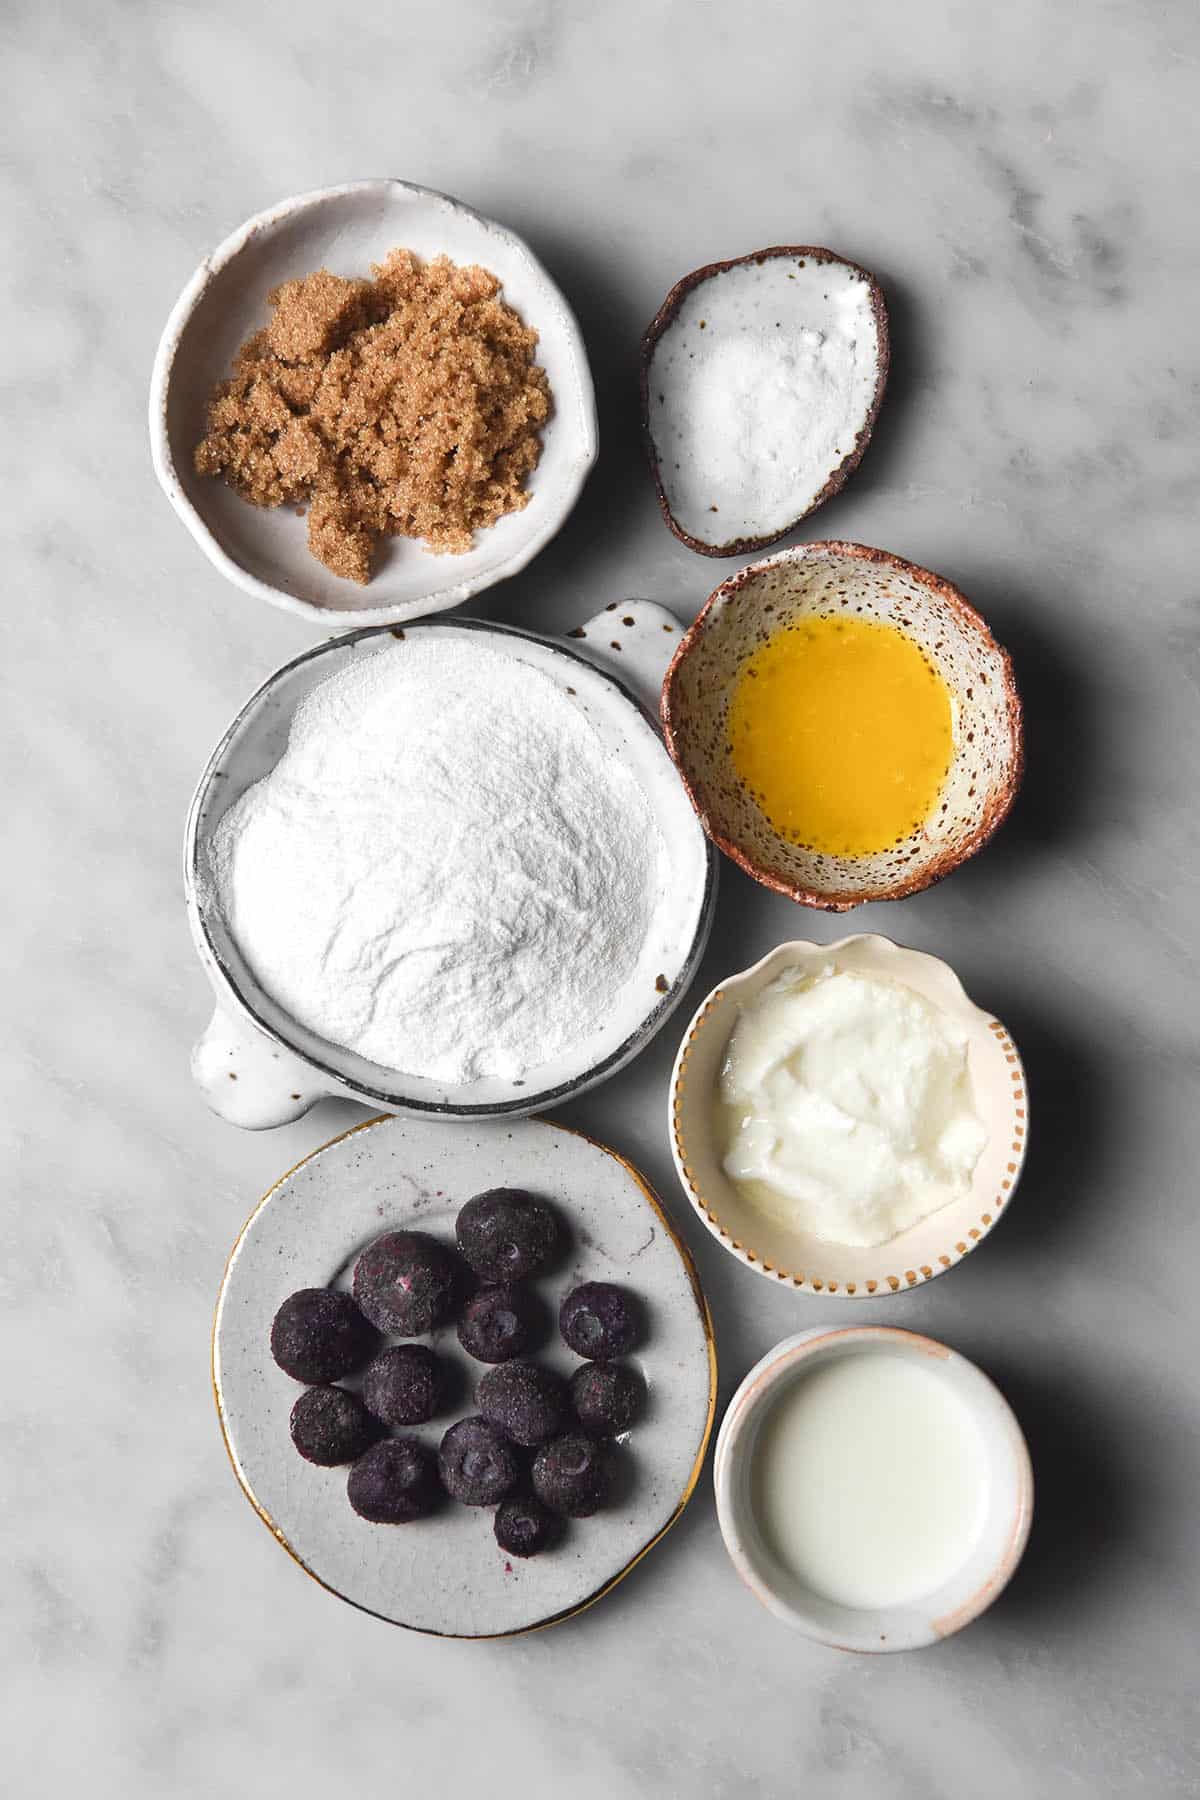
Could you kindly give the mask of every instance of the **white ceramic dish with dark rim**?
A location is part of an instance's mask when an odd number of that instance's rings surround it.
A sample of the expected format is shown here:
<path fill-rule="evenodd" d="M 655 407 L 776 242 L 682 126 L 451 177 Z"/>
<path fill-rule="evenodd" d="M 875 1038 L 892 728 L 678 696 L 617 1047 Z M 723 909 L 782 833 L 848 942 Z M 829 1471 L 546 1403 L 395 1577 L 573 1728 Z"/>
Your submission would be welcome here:
<path fill-rule="evenodd" d="M 272 1534 L 306 1571 L 337 1596 L 388 1621 L 433 1634 L 478 1638 L 524 1633 L 571 1617 L 610 1590 L 668 1531 L 693 1493 L 706 1452 L 715 1410 L 716 1360 L 711 1322 L 691 1255 L 642 1176 L 614 1151 L 545 1121 L 484 1122 L 450 1132 L 427 1120 L 372 1119 L 313 1152 L 280 1180 L 262 1200 L 233 1246 L 213 1321 L 213 1378 L 221 1427 L 238 1482 Z M 643 1377 L 647 1402 L 621 1453 L 622 1473 L 612 1503 L 592 1518 L 571 1523 L 561 1546 L 527 1562 L 503 1556 L 494 1541 L 491 1511 L 448 1504 L 429 1518 L 404 1526 L 372 1525 L 355 1516 L 346 1499 L 346 1468 L 321 1469 L 300 1460 L 289 1439 L 289 1412 L 301 1389 L 273 1363 L 268 1346 L 271 1318 L 288 1294 L 305 1285 L 347 1285 L 353 1262 L 366 1243 L 389 1227 L 418 1227 L 451 1241 L 457 1209 L 475 1192 L 494 1185 L 520 1186 L 551 1200 L 567 1228 L 569 1249 L 559 1264 L 535 1284 L 547 1310 L 548 1341 L 536 1357 L 567 1375 L 580 1363 L 558 1340 L 552 1319 L 558 1300 L 582 1279 L 611 1279 L 636 1291 L 647 1318 L 644 1339 L 628 1359 Z M 434 1449 L 450 1422 L 472 1411 L 470 1388 L 485 1369 L 462 1353 L 451 1326 L 430 1341 L 457 1366 L 460 1402 L 414 1432 Z"/>
<path fill-rule="evenodd" d="M 715 588 L 681 641 L 662 686 L 661 713 L 668 745 L 711 839 L 758 882 L 811 908 L 842 913 L 866 902 L 904 898 L 944 878 L 987 843 L 1007 817 L 1019 788 L 1024 765 L 1022 708 L 1011 659 L 966 597 L 944 577 L 880 549 L 841 540 L 800 544 L 743 567 Z M 781 835 L 741 782 L 731 755 L 728 725 L 731 698 L 750 659 L 777 634 L 804 619 L 845 616 L 892 626 L 914 642 L 949 690 L 953 721 L 953 755 L 933 814 L 903 839 L 869 856 L 843 857 L 807 848 Z"/>
<path fill-rule="evenodd" d="M 714 1471 L 718 1519 L 727 1550 L 741 1579 L 773 1614 L 808 1637 L 842 1650 L 888 1652 L 925 1647 L 948 1637 L 981 1615 L 1005 1588 L 1025 1550 L 1033 1515 L 1033 1473 L 1025 1438 L 1006 1400 L 986 1375 L 962 1355 L 928 1337 L 891 1327 L 817 1327 L 784 1340 L 759 1361 L 742 1382 L 728 1407 L 718 1435 Z M 986 1469 L 983 1517 L 973 1545 L 961 1567 L 936 1590 L 906 1605 L 871 1609 L 844 1606 L 812 1591 L 780 1564 L 760 1530 L 754 1505 L 753 1476 L 758 1432 L 787 1385 L 839 1356 L 880 1350 L 916 1360 L 947 1382 L 976 1425 Z M 873 1460 L 870 1438 L 862 1443 L 863 1479 L 884 1482 L 888 1473 Z"/>
<path fill-rule="evenodd" d="M 398 179 L 360 180 L 291 197 L 246 221 L 202 261 L 171 312 L 158 349 L 151 382 L 149 422 L 154 471 L 173 508 L 215 568 L 244 591 L 330 629 L 398 622 L 446 609 L 520 571 L 557 532 L 571 511 L 597 453 L 597 421 L 592 380 L 580 328 L 562 292 L 519 237 L 449 196 Z M 538 356 L 550 382 L 555 412 L 544 429 L 542 457 L 528 484 L 530 503 L 480 534 L 467 555 L 435 555 L 415 541 L 393 537 L 382 546 L 373 580 L 365 589 L 331 574 L 306 548 L 306 526 L 290 508 L 261 509 L 244 502 L 224 482 L 195 474 L 191 455 L 203 434 L 207 399 L 215 385 L 229 374 L 238 347 L 268 319 L 268 293 L 281 282 L 327 267 L 339 275 L 364 276 L 395 247 L 408 248 L 427 259 L 443 253 L 460 263 L 482 263 L 502 280 L 505 299 L 539 335 Z"/>
<path fill-rule="evenodd" d="M 780 945 L 754 966 L 723 981 L 704 999 L 687 1028 L 675 1062 L 668 1101 L 668 1127 L 676 1171 L 696 1213 L 725 1249 L 762 1277 L 807 1292 L 860 1301 L 910 1290 L 946 1272 L 978 1246 L 1010 1204 L 1022 1169 L 1028 1138 L 1028 1089 L 1019 1053 L 1004 1025 L 970 1001 L 953 969 L 936 957 L 900 946 L 881 936 L 861 934 L 824 945 L 800 941 Z M 966 1197 L 933 1213 L 882 1245 L 862 1248 L 819 1239 L 768 1217 L 743 1199 L 725 1173 L 714 1130 L 714 1096 L 728 1042 L 741 1009 L 788 968 L 799 966 L 814 972 L 826 964 L 901 981 L 938 1007 L 968 1032 L 968 1066 L 975 1107 L 989 1135 Z"/>
<path fill-rule="evenodd" d="M 649 711 L 681 628 L 672 615 L 649 601 L 615 603 L 572 635 L 570 645 L 483 621 L 424 622 L 401 630 L 455 636 L 482 634 L 566 687 L 616 757 L 621 757 L 643 785 L 666 846 L 665 867 L 641 971 L 603 1027 L 579 1044 L 573 1054 L 531 1072 L 523 1084 L 491 1078 L 453 1089 L 416 1074 L 398 1074 L 317 1036 L 277 1007 L 251 974 L 217 907 L 207 854 L 212 832 L 230 805 L 275 765 L 285 746 L 296 704 L 314 687 L 352 659 L 395 643 L 394 628 L 375 627 L 330 640 L 281 667 L 241 709 L 209 760 L 190 807 L 185 845 L 185 891 L 193 939 L 217 1000 L 212 1021 L 192 1052 L 192 1072 L 210 1105 L 230 1122 L 249 1128 L 266 1128 L 297 1118 L 321 1098 L 340 1096 L 387 1109 L 444 1117 L 519 1116 L 542 1110 L 598 1084 L 634 1057 L 660 1029 L 685 994 L 706 945 L 716 902 L 717 857 L 699 824 Z"/>

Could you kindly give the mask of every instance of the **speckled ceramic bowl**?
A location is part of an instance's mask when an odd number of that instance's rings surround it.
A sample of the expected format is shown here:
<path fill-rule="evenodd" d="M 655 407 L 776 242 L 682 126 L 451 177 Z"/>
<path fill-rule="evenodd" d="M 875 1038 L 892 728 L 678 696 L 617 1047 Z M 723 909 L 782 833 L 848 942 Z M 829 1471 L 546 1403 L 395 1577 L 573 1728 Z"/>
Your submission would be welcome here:
<path fill-rule="evenodd" d="M 664 520 L 677 538 L 697 553 L 717 557 L 753 553 L 778 540 L 839 491 L 861 462 L 880 410 L 890 366 L 890 339 L 886 302 L 878 280 L 865 269 L 825 247 L 807 245 L 775 246 L 700 267 L 676 281 L 643 337 L 640 355 L 640 392 L 643 441 Z M 792 281 L 806 268 L 825 288 L 837 283 L 833 296 L 834 311 L 848 288 L 865 290 L 874 324 L 874 375 L 857 432 L 814 496 L 798 497 L 792 515 L 764 532 L 746 532 L 720 541 L 688 530 L 676 515 L 668 490 L 672 487 L 669 439 L 660 444 L 663 395 L 658 390 L 672 381 L 670 344 L 678 326 L 687 334 L 686 315 L 695 305 L 711 308 L 732 274 L 779 265 L 793 268 Z M 743 300 L 729 321 L 737 332 L 752 338 L 762 329 L 761 316 Z M 706 340 L 696 336 L 680 344 L 679 357 L 700 355 Z M 675 453 L 702 452 L 707 446 L 675 443 Z M 820 311 L 804 321 L 817 330 L 825 320 Z"/>
<path fill-rule="evenodd" d="M 247 221 L 205 258 L 181 294 L 164 329 L 153 371 L 148 413 L 155 473 L 173 508 L 215 568 L 246 592 L 331 630 L 398 622 L 446 609 L 520 571 L 554 535 L 570 513 L 598 451 L 594 391 L 582 335 L 562 292 L 519 237 L 449 196 L 404 181 L 374 178 L 290 197 Z M 539 334 L 537 355 L 549 378 L 555 410 L 543 433 L 543 455 L 528 484 L 530 503 L 479 534 L 474 548 L 465 555 L 436 555 L 414 540 L 391 538 L 381 547 L 371 582 L 366 588 L 336 576 L 308 552 L 305 523 L 289 508 L 266 510 L 249 505 L 222 481 L 196 475 L 192 461 L 212 387 L 229 373 L 237 348 L 268 318 L 268 292 L 283 281 L 326 267 L 338 274 L 363 277 L 395 247 L 409 248 L 426 259 L 443 253 L 460 263 L 480 262 L 503 281 L 504 297 Z"/>
<path fill-rule="evenodd" d="M 800 941 L 781 945 L 753 967 L 726 980 L 710 993 L 693 1017 L 676 1058 L 668 1101 L 671 1148 L 680 1180 L 698 1216 L 731 1254 L 762 1277 L 806 1292 L 854 1300 L 871 1299 L 913 1289 L 947 1271 L 979 1245 L 1009 1205 L 1023 1166 L 1028 1132 L 1028 1088 L 1017 1048 L 1002 1023 L 973 1004 L 950 966 L 933 956 L 901 947 L 878 935 L 857 935 L 825 946 Z M 947 1014 L 968 1033 L 968 1066 L 975 1107 L 989 1135 L 966 1197 L 926 1217 L 882 1246 L 852 1247 L 817 1238 L 772 1219 L 747 1202 L 724 1172 L 715 1130 L 716 1092 L 727 1044 L 742 1008 L 789 967 L 813 971 L 829 966 L 883 976 L 905 983 Z"/>
<path fill-rule="evenodd" d="M 945 1345 L 924 1336 L 889 1327 L 815 1328 L 781 1342 L 751 1370 L 732 1399 L 719 1432 L 714 1469 L 718 1518 L 728 1552 L 741 1579 L 774 1615 L 809 1637 L 838 1649 L 879 1653 L 926 1647 L 950 1636 L 981 1615 L 1004 1589 L 1020 1562 L 1033 1520 L 1033 1475 L 1028 1449 L 1016 1418 L 999 1390 L 975 1365 Z M 759 1527 L 754 1504 L 753 1473 L 758 1432 L 786 1385 L 837 1357 L 874 1351 L 916 1360 L 942 1378 L 966 1408 L 977 1429 L 985 1471 L 985 1503 L 977 1538 L 962 1567 L 937 1589 L 908 1605 L 869 1609 L 841 1605 L 809 1590 L 778 1562 Z M 871 1442 L 865 1438 L 862 1447 L 864 1479 L 886 1480 L 886 1472 L 873 1463 Z"/>
<path fill-rule="evenodd" d="M 901 898 L 940 880 L 985 843 L 1007 816 L 1020 783 L 1023 763 L 1021 706 L 1009 657 L 963 594 L 939 576 L 882 551 L 849 542 L 804 544 L 748 566 L 717 588 L 680 644 L 664 683 L 661 708 L 666 738 L 707 834 L 754 879 L 804 904 L 841 912 L 868 901 Z M 800 618 L 844 614 L 896 624 L 922 647 L 950 688 L 954 710 L 954 756 L 937 811 L 920 829 L 884 852 L 859 859 L 815 853 L 781 837 L 736 777 L 728 745 L 728 706 L 742 667 L 774 632 Z"/>

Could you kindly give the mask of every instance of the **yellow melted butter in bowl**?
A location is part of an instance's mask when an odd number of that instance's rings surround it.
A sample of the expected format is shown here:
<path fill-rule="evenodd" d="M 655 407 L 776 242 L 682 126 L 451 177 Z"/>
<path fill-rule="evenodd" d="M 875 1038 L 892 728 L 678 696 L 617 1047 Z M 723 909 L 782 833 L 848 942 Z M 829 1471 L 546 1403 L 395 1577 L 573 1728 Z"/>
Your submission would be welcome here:
<path fill-rule="evenodd" d="M 775 633 L 743 666 L 731 697 L 728 726 L 730 754 L 739 778 L 778 834 L 815 852 L 846 857 L 868 856 L 890 848 L 920 828 L 934 811 L 954 755 L 954 703 L 947 685 L 919 645 L 898 627 L 872 620 L 820 616 L 801 619 Z"/>

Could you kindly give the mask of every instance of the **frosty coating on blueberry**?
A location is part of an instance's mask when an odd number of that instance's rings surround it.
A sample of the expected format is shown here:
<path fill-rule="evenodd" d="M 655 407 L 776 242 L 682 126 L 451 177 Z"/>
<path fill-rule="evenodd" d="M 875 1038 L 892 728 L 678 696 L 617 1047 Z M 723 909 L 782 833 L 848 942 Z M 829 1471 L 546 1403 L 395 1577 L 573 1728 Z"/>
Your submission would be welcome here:
<path fill-rule="evenodd" d="M 425 1345 L 406 1343 L 388 1348 L 373 1359 L 364 1373 L 362 1396 L 368 1411 L 387 1425 L 413 1425 L 426 1422 L 436 1411 L 441 1384 L 441 1367 L 435 1354 Z"/>
<path fill-rule="evenodd" d="M 476 1360 L 493 1364 L 502 1363 L 530 1348 L 537 1334 L 538 1312 L 533 1298 L 517 1286 L 482 1287 L 468 1302 L 459 1317 L 457 1332 L 460 1344 Z"/>
<path fill-rule="evenodd" d="M 380 1329 L 408 1337 L 424 1335 L 449 1318 L 459 1293 L 461 1271 L 453 1253 L 429 1234 L 415 1231 L 394 1231 L 382 1234 L 364 1249 L 356 1263 L 353 1280 L 354 1298 L 369 1320 Z"/>
<path fill-rule="evenodd" d="M 539 1554 L 553 1544 L 561 1532 L 561 1519 L 533 1495 L 505 1499 L 495 1513 L 493 1527 L 497 1544 L 509 1554 L 524 1558 Z"/>
<path fill-rule="evenodd" d="M 415 1437 L 386 1438 L 373 1446 L 354 1465 L 347 1481 L 347 1494 L 352 1508 L 362 1518 L 374 1523 L 400 1524 L 411 1522 L 431 1512 L 438 1502 L 439 1490 L 433 1454 Z"/>
<path fill-rule="evenodd" d="M 602 1507 L 609 1493 L 611 1468 L 609 1447 L 581 1433 L 567 1433 L 542 1446 L 534 1458 L 531 1474 L 536 1496 L 550 1509 L 571 1518 L 586 1518 Z"/>
<path fill-rule="evenodd" d="M 491 1506 L 503 1499 L 516 1485 L 520 1471 L 514 1447 L 485 1419 L 474 1415 L 456 1423 L 444 1434 L 438 1454 L 438 1467 L 442 1482 L 451 1497 L 469 1506 Z"/>
<path fill-rule="evenodd" d="M 515 1443 L 527 1448 L 536 1446 L 562 1430 L 568 1417 L 568 1396 L 565 1381 L 553 1371 L 531 1363 L 510 1362 L 490 1370 L 480 1380 L 476 1393 L 476 1403 L 485 1418 Z"/>
<path fill-rule="evenodd" d="M 356 1461 L 370 1446 L 378 1436 L 378 1427 L 356 1395 L 336 1386 L 314 1386 L 300 1395 L 291 1411 L 289 1426 L 293 1443 L 302 1458 L 318 1466 L 331 1467 Z"/>
<path fill-rule="evenodd" d="M 270 1338 L 272 1356 L 279 1367 L 296 1380 L 311 1383 L 330 1383 L 358 1369 L 366 1362 L 377 1342 L 375 1333 L 350 1295 L 328 1288 L 308 1288 L 292 1293 L 279 1307 L 272 1324 Z"/>
<path fill-rule="evenodd" d="M 620 1363 L 587 1363 L 574 1373 L 570 1386 L 572 1404 L 578 1420 L 591 1434 L 602 1436 L 616 1436 L 628 1430 L 639 1412 L 644 1397 L 640 1377 Z"/>
<path fill-rule="evenodd" d="M 548 1206 L 523 1189 L 499 1188 L 485 1191 L 468 1201 L 460 1211 L 455 1225 L 459 1251 L 484 1282 L 504 1284 L 534 1276 L 544 1268 L 555 1249 L 559 1233 L 556 1219 Z"/>
<path fill-rule="evenodd" d="M 581 1356 L 594 1361 L 604 1361 L 627 1354 L 634 1346 L 640 1335 L 640 1315 L 635 1301 L 626 1291 L 610 1283 L 588 1281 L 572 1290 L 562 1302 L 559 1318 L 561 1336 L 570 1348 Z"/>

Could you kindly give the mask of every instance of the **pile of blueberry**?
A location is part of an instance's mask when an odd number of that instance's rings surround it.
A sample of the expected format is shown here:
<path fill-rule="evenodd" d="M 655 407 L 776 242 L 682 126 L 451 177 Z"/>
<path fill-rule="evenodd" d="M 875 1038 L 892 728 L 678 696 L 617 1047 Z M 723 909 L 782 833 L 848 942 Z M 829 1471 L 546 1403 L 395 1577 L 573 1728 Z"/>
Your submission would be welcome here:
<path fill-rule="evenodd" d="M 328 1288 L 299 1290 L 282 1303 L 271 1327 L 271 1351 L 280 1369 L 308 1386 L 292 1409 L 290 1427 L 295 1448 L 310 1462 L 329 1467 L 352 1463 L 346 1490 L 354 1512 L 374 1523 L 406 1523 L 431 1513 L 445 1494 L 468 1506 L 495 1507 L 494 1533 L 502 1550 L 531 1557 L 557 1540 L 563 1519 L 591 1516 L 609 1498 L 614 1466 L 613 1439 L 631 1427 L 643 1399 L 640 1377 L 620 1361 L 640 1338 L 641 1312 L 631 1294 L 609 1283 L 587 1282 L 567 1293 L 558 1312 L 563 1341 L 584 1360 L 568 1384 L 557 1372 L 523 1358 L 536 1343 L 540 1315 L 536 1297 L 524 1283 L 544 1272 L 560 1245 L 559 1224 L 548 1205 L 522 1190 L 500 1188 L 475 1196 L 457 1214 L 455 1250 L 423 1231 L 389 1230 L 364 1248 L 353 1270 L 352 1295 Z M 475 1388 L 476 1413 L 448 1427 L 436 1453 L 415 1435 L 388 1435 L 388 1428 L 421 1425 L 435 1416 L 445 1390 L 446 1363 L 427 1345 L 408 1341 L 381 1347 L 383 1334 L 412 1341 L 456 1319 L 461 1348 L 489 1368 Z M 360 1394 L 335 1384 L 362 1371 Z"/>

